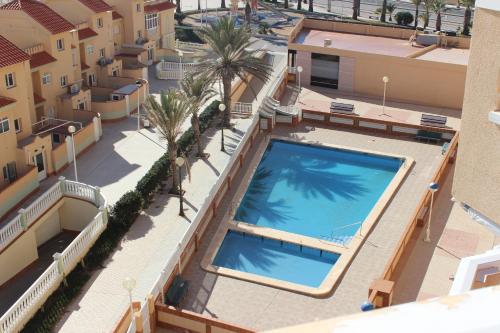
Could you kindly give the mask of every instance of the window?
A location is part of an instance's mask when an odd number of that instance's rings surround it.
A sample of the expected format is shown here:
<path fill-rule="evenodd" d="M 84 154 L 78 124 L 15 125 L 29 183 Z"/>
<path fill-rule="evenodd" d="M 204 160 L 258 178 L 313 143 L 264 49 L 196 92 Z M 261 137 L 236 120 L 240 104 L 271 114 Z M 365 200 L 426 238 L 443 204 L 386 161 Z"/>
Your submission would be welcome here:
<path fill-rule="evenodd" d="M 88 77 L 88 83 L 90 87 L 91 85 L 91 87 L 96 85 L 96 79 L 95 74 L 89 74 Z"/>
<path fill-rule="evenodd" d="M 15 162 L 6 163 L 8 164 L 3 167 L 3 176 L 5 180 L 9 182 L 13 182 L 17 177 L 16 164 Z"/>
<path fill-rule="evenodd" d="M 143 31 L 139 30 L 137 32 L 137 38 L 140 39 L 142 38 L 142 32 Z"/>
<path fill-rule="evenodd" d="M 141 5 L 142 4 L 138 3 L 136 5 L 136 10 L 137 12 L 141 12 Z"/>
<path fill-rule="evenodd" d="M 118 26 L 114 26 L 114 30 L 113 28 L 114 32 L 114 34 L 119 34 L 120 32 L 120 27 Z"/>
<path fill-rule="evenodd" d="M 68 77 L 67 75 L 63 75 L 62 77 L 61 75 L 60 82 L 60 86 L 62 87 L 66 87 L 68 83 Z"/>
<path fill-rule="evenodd" d="M 94 46 L 92 45 L 88 45 L 87 48 L 87 54 L 90 55 L 94 53 Z"/>
<path fill-rule="evenodd" d="M 15 80 L 14 73 L 9 73 L 5 75 L 5 80 L 6 86 L 8 89 L 14 87 L 15 87 Z"/>
<path fill-rule="evenodd" d="M 158 26 L 158 15 L 157 13 L 154 13 L 150 14 L 146 14 L 145 17 L 145 25 L 147 30 L 152 30 L 157 28 Z"/>
<path fill-rule="evenodd" d="M 100 58 L 104 58 L 105 56 L 105 48 L 101 48 L 99 51 L 99 56 Z"/>
<path fill-rule="evenodd" d="M 47 85 L 51 83 L 51 74 L 49 73 L 43 73 L 42 78 L 42 83 L 43 85 Z"/>
<path fill-rule="evenodd" d="M 103 26 L 103 19 L 101 18 L 97 18 L 97 26 L 98 28 L 102 28 Z"/>
<path fill-rule="evenodd" d="M 339 69 L 339 56 L 312 53 L 311 60 L 311 85 L 320 86 L 334 89 L 338 89 Z"/>
<path fill-rule="evenodd" d="M 119 74 L 119 69 L 116 69 L 116 68 L 112 70 L 112 75 L 113 77 L 117 77 Z"/>
<path fill-rule="evenodd" d="M 9 123 L 8 118 L 0 118 L 0 134 L 5 133 L 9 131 Z"/>
<path fill-rule="evenodd" d="M 17 118 L 19 119 L 14 119 L 14 124 L 15 132 L 18 133 L 22 131 L 22 125 L 21 118 Z"/>
<path fill-rule="evenodd" d="M 62 39 L 58 39 L 57 41 L 56 39 L 56 44 L 57 50 L 61 51 L 64 50 L 64 40 Z"/>

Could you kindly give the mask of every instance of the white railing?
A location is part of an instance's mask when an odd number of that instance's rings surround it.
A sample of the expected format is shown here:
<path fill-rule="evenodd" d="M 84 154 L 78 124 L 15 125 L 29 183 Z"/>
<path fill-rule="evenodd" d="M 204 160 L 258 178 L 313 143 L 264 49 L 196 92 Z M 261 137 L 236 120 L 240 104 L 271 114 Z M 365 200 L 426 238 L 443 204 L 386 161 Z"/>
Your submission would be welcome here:
<path fill-rule="evenodd" d="M 289 66 L 288 67 L 288 73 L 292 74 L 296 74 L 297 72 L 297 67 Z"/>
<path fill-rule="evenodd" d="M 31 212 L 29 216 L 34 221 L 63 196 L 76 197 L 93 203 L 98 206 L 100 211 L 94 218 L 65 249 L 61 254 L 57 253 L 54 256 L 54 261 L 31 286 L 11 307 L 0 319 L 0 333 L 18 332 L 36 312 L 70 272 L 82 259 L 99 236 L 105 229 L 107 225 L 107 201 L 100 193 L 99 188 L 76 182 L 66 181 L 63 177 L 42 196 L 25 210 Z M 16 229 L 17 235 L 25 230 L 20 221 L 26 216 L 25 214 L 17 217 L 1 230 L 2 234 L 7 227 L 11 228 L 14 225 L 21 225 L 21 229 Z M 1 246 L 6 247 L 7 242 Z M 13 238 L 8 238 L 9 243 Z"/>
<path fill-rule="evenodd" d="M 234 113 L 239 114 L 244 114 L 242 115 L 248 114 L 252 114 L 252 103 L 246 103 L 236 102 L 231 111 Z"/>
<path fill-rule="evenodd" d="M 177 49 L 209 49 L 209 45 L 207 44 L 194 43 L 190 42 L 185 42 L 177 40 L 176 40 L 175 44 Z"/>
<path fill-rule="evenodd" d="M 182 79 L 185 74 L 191 71 L 194 71 L 196 67 L 196 63 L 184 63 L 174 62 L 160 61 L 156 66 L 156 76 L 158 79 L 169 80 L 178 80 Z"/>
<path fill-rule="evenodd" d="M 259 114 L 253 116 L 252 122 L 233 153 L 228 163 L 219 177 L 216 183 L 212 188 L 191 224 L 184 234 L 178 245 L 152 287 L 149 294 L 155 297 L 162 292 L 162 288 L 166 283 L 168 278 L 178 262 L 181 254 L 196 231 L 203 218 L 211 207 L 212 202 L 225 184 L 226 179 L 235 164 L 239 162 L 239 156 L 242 151 L 245 144 L 249 139 L 255 129 L 259 124 Z M 286 65 L 286 56 L 281 62 L 277 63 L 275 69 L 276 72 L 260 91 L 253 103 L 256 111 L 265 96 L 273 96 L 281 83 L 287 70 Z M 148 301 L 142 302 L 142 306 L 146 306 Z M 163 301 L 164 295 L 161 295 Z"/>
<path fill-rule="evenodd" d="M 38 53 L 44 51 L 44 45 L 42 44 L 38 44 L 31 47 L 25 48 L 23 51 L 29 55 L 31 56 L 36 53 Z"/>

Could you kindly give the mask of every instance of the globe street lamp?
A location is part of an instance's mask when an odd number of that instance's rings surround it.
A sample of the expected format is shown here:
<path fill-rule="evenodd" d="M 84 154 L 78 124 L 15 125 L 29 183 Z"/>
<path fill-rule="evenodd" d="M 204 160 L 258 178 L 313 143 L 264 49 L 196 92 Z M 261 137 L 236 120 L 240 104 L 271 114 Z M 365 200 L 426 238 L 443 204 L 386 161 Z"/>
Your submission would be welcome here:
<path fill-rule="evenodd" d="M 179 193 L 180 199 L 179 216 L 181 216 L 185 217 L 183 206 L 183 199 L 182 180 L 182 166 L 183 166 L 185 162 L 184 158 L 179 156 L 179 157 L 176 158 L 175 162 L 178 168 L 179 178 Z"/>
<path fill-rule="evenodd" d="M 140 128 L 140 89 L 142 86 L 142 82 L 141 80 L 137 80 L 136 82 L 137 92 L 137 103 L 138 101 L 137 108 L 137 129 L 139 132 Z"/>
<path fill-rule="evenodd" d="M 299 101 L 301 89 L 301 73 L 303 72 L 303 68 L 302 66 L 298 66 L 297 68 L 298 76 L 299 95 L 298 94 L 297 101 Z"/>
<path fill-rule="evenodd" d="M 224 138 L 224 131 L 223 133 L 224 127 L 224 112 L 226 109 L 226 105 L 220 102 L 219 107 L 218 107 L 222 115 L 221 130 L 221 151 L 224 152 L 225 152 Z"/>
<path fill-rule="evenodd" d="M 73 149 L 73 159 L 74 167 L 75 181 L 78 182 L 77 165 L 75 148 L 74 135 L 74 134 L 76 131 L 76 130 L 75 126 L 72 125 L 68 127 L 68 131 L 71 135 L 72 145 Z"/>
<path fill-rule="evenodd" d="M 132 290 L 135 288 L 136 284 L 136 280 L 130 277 L 126 277 L 123 281 L 122 284 L 123 288 L 127 291 L 129 295 L 129 299 L 131 315 L 131 319 L 133 322 L 134 318 L 134 311 L 132 301 Z"/>
<path fill-rule="evenodd" d="M 424 240 L 426 242 L 431 242 L 430 235 L 431 221 L 432 217 L 432 213 L 434 197 L 434 193 L 439 189 L 439 185 L 437 183 L 433 182 L 429 184 L 429 187 L 428 187 L 431 192 L 431 200 L 429 214 L 429 219 L 427 225 L 426 234 Z"/>
<path fill-rule="evenodd" d="M 383 102 L 382 113 L 379 115 L 386 115 L 385 112 L 386 94 L 387 89 L 387 85 L 389 81 L 389 77 L 385 76 L 382 79 L 382 80 L 384 84 Z"/>

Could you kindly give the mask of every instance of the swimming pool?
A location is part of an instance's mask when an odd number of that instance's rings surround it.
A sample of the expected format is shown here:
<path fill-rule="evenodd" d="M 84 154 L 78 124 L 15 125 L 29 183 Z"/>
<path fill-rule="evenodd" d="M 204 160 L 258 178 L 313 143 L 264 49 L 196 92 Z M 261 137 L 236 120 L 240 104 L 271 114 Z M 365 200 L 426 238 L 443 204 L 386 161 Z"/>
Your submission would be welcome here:
<path fill-rule="evenodd" d="M 263 237 L 251 235 L 229 230 L 222 243 L 213 262 L 214 265 L 266 277 L 317 288 L 319 287 L 334 265 L 340 256 L 339 254 L 307 247 Z"/>
<path fill-rule="evenodd" d="M 234 220 L 288 232 L 339 243 L 346 243 L 352 238 L 394 177 L 403 163 L 403 159 L 348 150 L 277 140 L 271 140 L 255 172 L 247 190 L 236 212 Z"/>

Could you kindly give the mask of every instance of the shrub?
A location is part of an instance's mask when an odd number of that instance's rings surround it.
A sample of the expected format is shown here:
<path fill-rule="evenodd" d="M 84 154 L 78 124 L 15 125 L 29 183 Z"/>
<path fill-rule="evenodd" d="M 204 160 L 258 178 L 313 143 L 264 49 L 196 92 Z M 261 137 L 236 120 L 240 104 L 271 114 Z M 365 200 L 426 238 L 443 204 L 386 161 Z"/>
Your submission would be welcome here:
<path fill-rule="evenodd" d="M 142 199 L 140 193 L 136 191 L 129 191 L 122 196 L 115 204 L 113 207 L 111 214 L 112 217 L 110 225 L 121 227 L 127 229 L 135 220 L 139 214 L 142 207 Z"/>
<path fill-rule="evenodd" d="M 175 38 L 181 41 L 188 42 L 203 44 L 205 42 L 191 29 L 187 29 L 176 27 L 175 30 Z"/>
<path fill-rule="evenodd" d="M 412 13 L 405 11 L 401 12 L 398 12 L 394 17 L 398 25 L 405 25 L 405 26 L 410 24 L 414 21 L 414 17 Z"/>
<path fill-rule="evenodd" d="M 136 186 L 136 190 L 141 196 L 143 201 L 144 207 L 147 207 L 151 196 L 156 190 L 162 181 L 165 181 L 170 175 L 170 165 L 168 157 L 168 154 L 165 154 L 157 160 L 150 169 L 139 181 Z"/>

